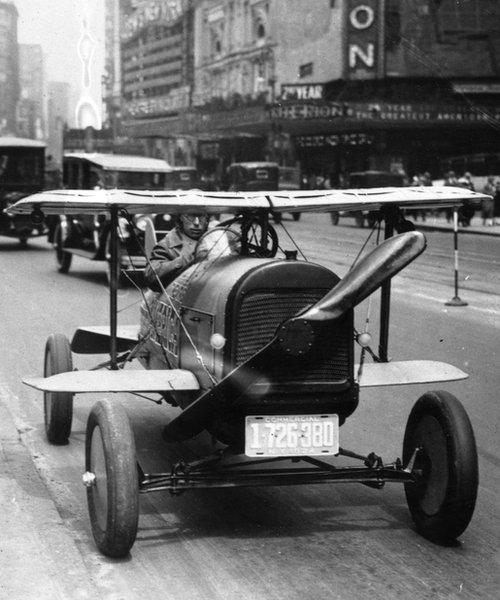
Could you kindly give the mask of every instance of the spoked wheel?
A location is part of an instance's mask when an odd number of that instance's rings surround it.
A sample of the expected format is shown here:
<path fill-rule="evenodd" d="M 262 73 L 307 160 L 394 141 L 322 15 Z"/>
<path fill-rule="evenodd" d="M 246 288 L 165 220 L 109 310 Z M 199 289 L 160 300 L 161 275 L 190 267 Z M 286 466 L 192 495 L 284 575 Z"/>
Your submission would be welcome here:
<path fill-rule="evenodd" d="M 275 256 L 279 248 L 278 237 L 276 231 L 266 218 L 259 218 L 259 216 L 254 216 L 248 219 L 240 216 L 221 222 L 217 228 L 226 227 L 241 224 L 241 255 L 263 258 L 271 258 Z"/>
<path fill-rule="evenodd" d="M 44 417 L 46 437 L 51 444 L 67 444 L 71 431 L 73 408 L 73 394 L 69 392 L 44 392 Z M 73 370 L 70 343 L 66 336 L 59 334 L 50 334 L 45 347 L 44 372 L 45 377 Z"/>
<path fill-rule="evenodd" d="M 435 391 L 424 394 L 415 404 L 410 414 L 405 432 L 403 448 L 403 461 L 406 466 L 413 456 L 415 460 L 412 470 L 418 477 L 417 483 L 405 483 L 405 491 L 409 509 L 418 531 L 425 537 L 431 540 L 444 543 L 455 539 L 462 534 L 471 520 L 475 505 L 478 485 L 478 463 L 476 445 L 471 424 L 463 406 L 452 394 L 442 391 Z"/>
<path fill-rule="evenodd" d="M 109 557 L 123 557 L 127 555 L 136 538 L 139 513 L 139 481 L 134 438 L 126 412 L 120 403 L 103 400 L 96 403 L 88 418 L 86 434 L 85 462 L 86 466 L 85 480 L 89 513 L 93 536 L 100 552 Z"/>
<path fill-rule="evenodd" d="M 61 226 L 62 225 L 58 224 L 55 229 L 54 238 L 55 243 L 56 259 L 58 267 L 58 271 L 62 273 L 67 273 L 70 268 L 72 260 L 72 254 L 63 250 L 62 231 Z"/>
<path fill-rule="evenodd" d="M 127 286 L 128 279 L 122 270 L 122 262 L 121 258 L 123 254 L 123 250 L 121 242 L 118 239 L 118 259 L 116 267 L 116 276 L 117 284 L 119 288 L 123 288 Z M 111 235 L 109 232 L 106 238 L 105 251 L 105 255 L 107 266 L 107 272 L 106 270 L 108 285 L 110 285 L 111 281 Z"/>

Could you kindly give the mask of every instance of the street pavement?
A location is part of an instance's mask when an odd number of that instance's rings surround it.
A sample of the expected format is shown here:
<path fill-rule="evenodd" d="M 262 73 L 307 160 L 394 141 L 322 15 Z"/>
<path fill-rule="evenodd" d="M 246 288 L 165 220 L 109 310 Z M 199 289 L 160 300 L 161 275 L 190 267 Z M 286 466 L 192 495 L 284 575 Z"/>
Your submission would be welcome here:
<path fill-rule="evenodd" d="M 78 547 L 70 537 L 42 478 L 33 462 L 29 450 L 22 442 L 23 428 L 16 425 L 0 399 L 0 527 L 2 534 L 0 541 L 0 558 L 1 564 L 0 599 L 19 600 L 66 598 L 89 598 L 89 582 L 81 582 L 81 576 L 84 572 Z M 483 226 L 481 217 L 474 217 L 469 227 L 458 227 L 459 234 L 474 234 L 500 236 L 500 222 L 492 226 Z M 453 232 L 453 222 L 448 223 L 444 217 L 427 216 L 425 221 L 419 219 L 415 224 L 418 229 Z M 60 577 L 61 569 L 71 576 L 64 579 L 73 582 L 70 590 Z M 49 547 L 56 550 L 61 562 L 54 564 L 53 551 L 49 552 Z M 99 598 L 99 593 L 95 588 L 92 593 L 93 598 Z"/>

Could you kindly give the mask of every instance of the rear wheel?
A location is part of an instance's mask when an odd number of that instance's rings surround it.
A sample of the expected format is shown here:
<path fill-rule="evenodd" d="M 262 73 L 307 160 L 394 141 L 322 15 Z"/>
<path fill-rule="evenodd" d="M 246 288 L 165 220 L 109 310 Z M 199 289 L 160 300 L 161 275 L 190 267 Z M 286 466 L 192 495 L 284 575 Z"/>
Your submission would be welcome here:
<path fill-rule="evenodd" d="M 73 411 L 73 394 L 69 392 L 44 392 L 44 417 L 46 437 L 51 444 L 66 444 L 70 435 Z M 59 334 L 50 334 L 45 347 L 44 372 L 45 377 L 73 370 L 70 343 L 66 336 Z"/>
<path fill-rule="evenodd" d="M 339 221 L 339 213 L 337 212 L 331 212 L 330 215 L 332 225 L 338 225 Z"/>
<path fill-rule="evenodd" d="M 357 212 L 354 214 L 355 222 L 357 227 L 364 227 L 364 216 L 361 212 Z"/>
<path fill-rule="evenodd" d="M 299 221 L 301 216 L 301 213 L 299 212 L 295 212 L 291 214 L 293 215 L 292 216 L 294 221 Z"/>
<path fill-rule="evenodd" d="M 56 227 L 54 235 L 54 239 L 56 255 L 56 259 L 58 266 L 58 271 L 62 273 L 67 273 L 70 268 L 72 260 L 72 254 L 64 251 L 63 249 L 62 232 L 61 226 L 59 223 Z"/>
<path fill-rule="evenodd" d="M 100 552 L 109 557 L 123 557 L 127 555 L 135 540 L 138 526 L 139 508 L 139 481 L 134 438 L 126 412 L 119 403 L 108 400 L 101 400 L 93 407 L 87 422 L 85 455 L 87 495 L 89 513 L 93 536 Z"/>
<path fill-rule="evenodd" d="M 403 447 L 403 461 L 406 466 L 414 456 L 415 460 L 412 471 L 418 475 L 417 483 L 405 483 L 405 491 L 409 509 L 418 531 L 425 537 L 434 541 L 445 542 L 453 540 L 462 534 L 471 520 L 475 505 L 478 483 L 478 463 L 476 445 L 471 424 L 463 406 L 453 395 L 443 391 L 435 391 L 424 394 L 415 404 L 410 414 L 405 433 Z"/>

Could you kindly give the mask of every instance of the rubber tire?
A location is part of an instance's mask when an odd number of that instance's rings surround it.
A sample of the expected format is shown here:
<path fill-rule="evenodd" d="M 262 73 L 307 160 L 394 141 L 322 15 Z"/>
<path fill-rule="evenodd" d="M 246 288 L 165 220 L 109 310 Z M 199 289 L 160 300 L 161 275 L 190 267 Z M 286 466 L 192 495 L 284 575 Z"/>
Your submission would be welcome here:
<path fill-rule="evenodd" d="M 336 226 L 339 222 L 339 213 L 337 212 L 331 212 L 330 215 L 332 225 Z"/>
<path fill-rule="evenodd" d="M 106 399 L 97 402 L 90 412 L 87 423 L 85 446 L 85 463 L 86 471 L 96 474 L 96 485 L 87 488 L 87 497 L 89 514 L 94 540 L 100 552 L 107 556 L 117 558 L 125 557 L 133 545 L 137 535 L 139 512 L 139 478 L 136 457 L 135 441 L 127 414 L 119 402 Z"/>
<path fill-rule="evenodd" d="M 44 392 L 44 419 L 46 436 L 49 443 L 59 445 L 67 444 L 71 431 L 73 412 L 73 394 L 69 392 Z M 51 334 L 46 341 L 44 360 L 44 377 L 73 371 L 72 356 L 69 340 L 62 334 Z"/>
<path fill-rule="evenodd" d="M 354 212 L 355 223 L 357 227 L 364 228 L 365 220 L 364 215 L 356 212 L 355 214 Z"/>
<path fill-rule="evenodd" d="M 54 239 L 56 255 L 56 259 L 58 266 L 58 271 L 61 273 L 66 273 L 69 271 L 72 261 L 72 254 L 62 250 L 61 230 L 61 226 L 59 223 L 56 227 L 54 234 Z"/>
<path fill-rule="evenodd" d="M 403 464 L 407 465 L 417 447 L 423 448 L 423 454 L 417 455 L 414 468 L 423 470 L 422 482 L 415 483 L 405 483 L 405 492 L 409 509 L 418 532 L 428 539 L 440 543 L 446 543 L 456 539 L 465 531 L 472 517 L 476 501 L 478 484 L 478 459 L 474 435 L 470 421 L 461 403 L 451 394 L 445 391 L 431 391 L 421 396 L 414 406 L 409 416 L 405 432 L 403 446 Z"/>
<path fill-rule="evenodd" d="M 293 213 L 292 214 L 293 220 L 297 222 L 300 220 L 301 214 L 300 212 L 295 212 Z"/>

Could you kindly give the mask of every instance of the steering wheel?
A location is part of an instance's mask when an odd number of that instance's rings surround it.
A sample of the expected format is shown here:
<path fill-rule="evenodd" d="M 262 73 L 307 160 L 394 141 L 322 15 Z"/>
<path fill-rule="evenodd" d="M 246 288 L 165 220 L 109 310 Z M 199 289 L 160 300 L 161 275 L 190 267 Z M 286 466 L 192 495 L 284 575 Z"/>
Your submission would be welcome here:
<path fill-rule="evenodd" d="M 267 219 L 261 219 L 257 216 L 247 217 L 241 215 L 222 222 L 218 227 L 225 227 L 237 223 L 241 223 L 241 255 L 262 258 L 270 258 L 275 256 L 278 250 L 278 236 L 276 231 Z"/>
<path fill-rule="evenodd" d="M 194 256 L 195 262 L 200 259 L 198 255 L 201 245 L 204 239 L 214 232 L 220 231 L 231 235 L 231 236 L 228 240 L 230 248 L 232 243 L 236 242 L 240 242 L 242 237 L 241 233 L 237 230 L 227 225 L 222 224 L 211 228 L 204 232 L 197 241 L 194 251 Z M 221 235 L 215 238 L 214 245 L 215 246 L 222 240 L 223 236 Z"/>

